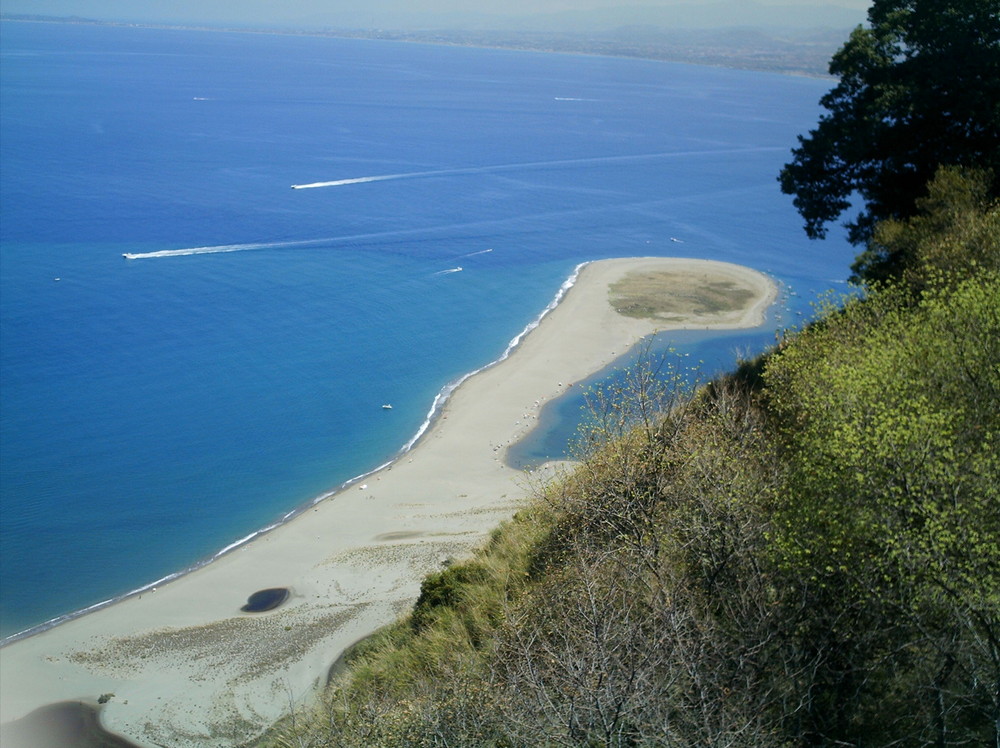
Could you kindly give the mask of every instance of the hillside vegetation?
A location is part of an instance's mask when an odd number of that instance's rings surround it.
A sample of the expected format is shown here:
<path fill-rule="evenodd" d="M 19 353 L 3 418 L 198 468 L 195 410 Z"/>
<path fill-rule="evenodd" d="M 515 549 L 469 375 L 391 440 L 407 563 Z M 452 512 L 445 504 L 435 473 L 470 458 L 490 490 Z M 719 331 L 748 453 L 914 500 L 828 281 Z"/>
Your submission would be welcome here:
<path fill-rule="evenodd" d="M 826 111 L 778 177 L 815 239 L 844 212 L 862 209 L 847 225 L 850 240 L 863 248 L 852 270 L 863 285 L 856 296 L 830 300 L 816 321 L 730 375 L 689 393 L 664 362 L 646 361 L 621 389 L 591 393 L 592 416 L 581 436 L 579 467 L 546 487 L 474 557 L 426 578 L 412 614 L 353 648 L 317 708 L 294 715 L 268 737 L 271 745 L 407 748 L 557 746 L 1000 746 L 1000 178 L 1000 0 L 872 0 L 868 28 L 858 27 L 830 63 L 838 83 L 820 102 Z M 654 297 L 636 306 L 636 314 L 668 313 Z"/>
<path fill-rule="evenodd" d="M 617 746 L 998 745 L 1000 730 L 1000 207 L 983 194 L 981 174 L 948 168 L 939 173 L 917 218 L 882 224 L 879 241 L 909 257 L 907 274 L 860 297 L 833 302 L 818 321 L 731 375 L 690 393 L 652 362 L 636 367 L 622 391 L 595 393 L 578 468 L 546 487 L 474 557 L 427 578 L 412 615 L 356 646 L 316 711 L 297 714 L 269 736 L 270 744 L 288 746 Z"/>

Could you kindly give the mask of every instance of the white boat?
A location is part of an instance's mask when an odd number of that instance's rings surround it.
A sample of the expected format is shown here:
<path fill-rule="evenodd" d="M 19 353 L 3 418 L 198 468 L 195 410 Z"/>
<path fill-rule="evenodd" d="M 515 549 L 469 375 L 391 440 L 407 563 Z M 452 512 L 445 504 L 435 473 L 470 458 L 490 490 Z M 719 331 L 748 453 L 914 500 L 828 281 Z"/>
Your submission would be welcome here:
<path fill-rule="evenodd" d="M 384 404 L 383 403 L 382 408 L 388 410 L 390 410 L 394 407 L 390 404 Z"/>

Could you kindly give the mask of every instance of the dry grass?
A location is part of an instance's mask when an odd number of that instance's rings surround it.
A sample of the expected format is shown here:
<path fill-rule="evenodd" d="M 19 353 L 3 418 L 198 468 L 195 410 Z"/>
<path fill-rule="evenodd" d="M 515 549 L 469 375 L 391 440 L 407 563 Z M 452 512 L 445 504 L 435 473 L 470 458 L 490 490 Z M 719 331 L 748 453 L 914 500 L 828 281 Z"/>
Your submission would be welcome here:
<path fill-rule="evenodd" d="M 706 275 L 693 284 L 690 275 L 667 271 L 631 272 L 609 288 L 609 301 L 619 313 L 629 317 L 672 321 L 741 311 L 756 298 L 754 290 L 730 278 Z"/>

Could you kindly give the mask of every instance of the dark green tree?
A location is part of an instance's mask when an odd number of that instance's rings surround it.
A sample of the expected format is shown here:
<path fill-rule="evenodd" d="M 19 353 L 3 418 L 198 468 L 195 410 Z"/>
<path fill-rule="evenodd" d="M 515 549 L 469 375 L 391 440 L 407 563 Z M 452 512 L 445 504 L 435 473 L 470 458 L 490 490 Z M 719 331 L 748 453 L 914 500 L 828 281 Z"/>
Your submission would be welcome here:
<path fill-rule="evenodd" d="M 861 196 L 860 213 L 847 224 L 849 241 L 862 246 L 871 239 L 875 223 L 885 219 L 905 219 L 916 213 L 916 204 L 940 165 L 972 166 L 1000 175 L 1000 0 L 874 0 L 868 15 L 870 28 L 858 27 L 830 62 L 830 73 L 841 80 L 820 102 L 827 112 L 808 136 L 799 136 L 799 146 L 779 175 L 782 191 L 792 195 L 810 238 L 824 238 L 827 225 L 851 208 L 856 196 Z M 993 179 L 989 188 L 992 196 L 1000 194 L 1000 180 Z M 876 274 L 893 275 L 895 268 L 879 268 Z"/>

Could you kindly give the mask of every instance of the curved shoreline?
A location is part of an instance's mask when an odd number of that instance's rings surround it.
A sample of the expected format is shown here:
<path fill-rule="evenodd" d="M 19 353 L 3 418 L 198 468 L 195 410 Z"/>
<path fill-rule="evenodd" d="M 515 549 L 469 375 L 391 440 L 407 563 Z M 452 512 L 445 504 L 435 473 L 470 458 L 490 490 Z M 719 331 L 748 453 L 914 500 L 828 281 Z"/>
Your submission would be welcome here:
<path fill-rule="evenodd" d="M 323 683 L 328 666 L 345 647 L 390 621 L 412 606 L 424 574 L 439 568 L 443 559 L 470 551 L 530 493 L 522 473 L 504 465 L 504 451 L 532 428 L 539 406 L 561 395 L 567 385 L 602 368 L 644 337 L 663 329 L 683 327 L 751 327 L 759 325 L 776 294 L 775 284 L 760 272 L 727 263 L 666 258 L 597 261 L 578 267 L 551 303 L 508 347 L 501 358 L 447 386 L 434 402 L 425 427 L 392 461 L 307 504 L 279 525 L 229 546 L 210 562 L 158 589 L 153 588 L 9 644 L 0 650 L 3 699 L 0 720 L 8 722 L 49 703 L 115 692 L 101 714 L 105 728 L 141 744 L 200 745 L 212 734 L 247 740 L 288 709 L 288 698 L 303 699 Z M 629 272 L 644 269 L 677 271 L 696 283 L 709 274 L 754 288 L 755 302 L 721 323 L 698 317 L 691 325 L 624 318 L 612 309 L 606 297 L 609 284 Z M 294 592 L 276 611 L 246 615 L 238 610 L 252 591 L 285 586 Z"/>
<path fill-rule="evenodd" d="M 584 262 L 577 265 L 567 280 L 561 285 L 554 298 L 535 319 L 513 338 L 498 358 L 445 384 L 435 397 L 425 418 L 415 433 L 395 454 L 391 459 L 365 472 L 344 481 L 334 488 L 295 507 L 287 512 L 279 519 L 225 546 L 220 550 L 184 568 L 166 575 L 135 589 L 77 610 L 71 611 L 0 639 L 0 649 L 16 642 L 42 633 L 81 617 L 101 610 L 151 590 L 155 590 L 207 566 L 229 553 L 243 547 L 300 516 L 319 503 L 333 497 L 355 484 L 390 467 L 413 449 L 432 427 L 442 412 L 452 394 L 467 380 L 501 363 L 511 355 L 530 332 L 539 326 L 546 315 L 556 308 L 566 294 L 575 284 L 581 271 L 589 262 Z"/>

